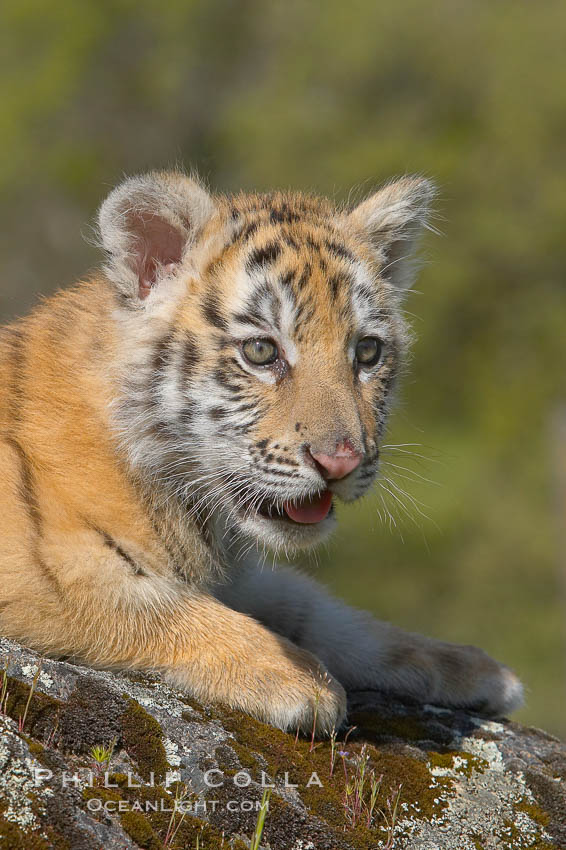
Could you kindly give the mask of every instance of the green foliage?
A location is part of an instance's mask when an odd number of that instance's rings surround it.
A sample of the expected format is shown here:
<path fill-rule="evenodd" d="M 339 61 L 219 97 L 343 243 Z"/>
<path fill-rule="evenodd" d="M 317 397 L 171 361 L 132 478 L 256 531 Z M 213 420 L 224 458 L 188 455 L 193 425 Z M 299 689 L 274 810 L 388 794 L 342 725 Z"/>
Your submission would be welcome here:
<path fill-rule="evenodd" d="M 265 788 L 263 792 L 260 808 L 258 814 L 255 828 L 250 845 L 250 850 L 260 850 L 260 846 L 265 823 L 265 819 L 268 812 L 269 802 L 271 795 L 271 789 Z"/>
<path fill-rule="evenodd" d="M 116 741 L 112 741 L 109 745 L 94 745 L 90 750 L 90 755 L 97 766 L 104 766 L 108 767 L 114 751 Z"/>
<path fill-rule="evenodd" d="M 341 201 L 394 174 L 421 170 L 440 183 L 439 220 L 445 238 L 429 237 L 424 250 L 428 261 L 407 309 L 417 315 L 414 360 L 390 434 L 390 443 L 418 443 L 417 457 L 393 449 L 383 459 L 412 471 L 384 465 L 384 473 L 427 507 L 415 506 L 390 485 L 359 507 L 344 510 L 339 540 L 322 559 L 322 577 L 346 598 L 404 626 L 451 639 L 479 643 L 518 670 L 530 690 L 523 718 L 564 733 L 564 632 L 558 580 L 565 566 L 559 538 L 565 517 L 557 508 L 552 422 L 565 394 L 563 373 L 566 356 L 564 107 L 566 6 L 558 0 L 537 3 L 480 0 L 474 3 L 406 0 L 263 3 L 259 0 L 99 2 L 70 3 L 4 0 L 2 18 L 6 63 L 0 78 L 2 109 L 0 116 L 0 250 L 4 264 L 0 312 L 5 318 L 25 311 L 37 296 L 81 275 L 99 256 L 80 237 L 97 204 L 122 173 L 181 162 L 198 168 L 216 188 L 294 186 L 327 193 Z M 380 522 L 381 494 L 396 517 L 397 531 Z"/>

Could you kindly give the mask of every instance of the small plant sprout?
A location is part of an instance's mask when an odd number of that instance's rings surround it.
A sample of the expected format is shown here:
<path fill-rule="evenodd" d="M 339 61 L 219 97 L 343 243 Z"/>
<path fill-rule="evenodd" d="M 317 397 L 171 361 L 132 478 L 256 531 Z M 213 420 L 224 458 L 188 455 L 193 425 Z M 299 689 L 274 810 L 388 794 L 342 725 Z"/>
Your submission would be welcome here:
<path fill-rule="evenodd" d="M 348 773 L 345 760 L 349 753 L 345 748 L 349 737 L 352 733 L 357 727 L 352 725 L 348 730 L 344 738 L 343 744 L 341 749 L 337 750 L 337 754 L 341 757 L 344 773 L 346 783 L 348 783 Z"/>
<path fill-rule="evenodd" d="M 330 767 L 329 776 L 332 777 L 334 770 L 337 754 L 337 750 L 336 739 L 337 735 L 335 727 L 333 727 L 330 736 Z"/>
<path fill-rule="evenodd" d="M 376 778 L 375 772 L 372 769 L 370 776 L 370 796 L 367 808 L 367 827 L 371 828 L 374 821 L 374 814 L 377 800 L 383 779 L 383 774 Z"/>
<path fill-rule="evenodd" d="M 179 830 L 185 818 L 187 813 L 183 805 L 189 797 L 190 790 L 187 784 L 182 784 L 178 783 L 176 787 L 175 794 L 175 800 L 165 836 L 163 840 L 163 846 L 166 848 L 172 845 Z M 196 850 L 198 850 L 200 843 L 200 836 L 196 837 Z"/>
<path fill-rule="evenodd" d="M 110 751 L 105 747 L 101 745 L 96 745 L 91 748 L 90 753 L 91 756 L 97 764 L 103 764 L 108 761 L 110 755 Z"/>
<path fill-rule="evenodd" d="M 345 784 L 344 799 L 344 807 L 346 817 L 353 829 L 359 824 L 363 814 L 364 804 L 364 794 L 365 776 L 368 758 L 365 745 L 362 748 L 361 753 L 354 758 L 354 770 L 351 775 L 350 780 Z"/>
<path fill-rule="evenodd" d="M 364 744 L 358 757 L 357 762 L 357 775 L 358 779 L 357 786 L 357 790 L 360 806 L 361 806 L 363 799 L 365 787 L 366 775 L 367 766 L 368 766 L 369 757 L 366 744 Z"/>
<path fill-rule="evenodd" d="M 399 784 L 397 790 L 392 790 L 386 801 L 386 808 L 380 812 L 386 823 L 387 838 L 384 846 L 384 850 L 393 850 L 394 844 L 394 836 L 402 788 L 402 784 Z"/>
<path fill-rule="evenodd" d="M 55 736 L 58 730 L 59 722 L 59 711 L 57 711 L 55 722 L 47 738 L 46 745 L 48 748 L 52 747 L 55 739 Z"/>
<path fill-rule="evenodd" d="M 351 734 L 356 730 L 357 726 L 352 726 L 350 727 L 349 727 L 344 737 L 344 747 L 347 743 L 347 741 Z"/>
<path fill-rule="evenodd" d="M 0 714 L 7 714 L 7 710 L 8 692 L 7 688 L 8 684 L 8 677 L 9 657 L 6 664 L 6 668 L 3 671 L 2 684 L 0 688 Z"/>
<path fill-rule="evenodd" d="M 259 850 L 266 817 L 269 807 L 269 801 L 272 790 L 271 788 L 265 788 L 263 793 L 260 807 L 253 835 L 250 844 L 250 850 Z"/>
<path fill-rule="evenodd" d="M 349 754 L 344 751 L 338 751 L 343 760 L 346 779 L 344 791 L 343 804 L 346 819 L 350 827 L 355 829 L 363 821 L 369 829 L 375 825 L 376 806 L 383 779 L 382 775 L 377 777 L 374 770 L 369 768 L 369 756 L 365 743 L 359 753 L 353 757 L 353 769 L 348 777 L 345 758 Z M 392 797 L 391 805 L 396 817 L 396 805 Z M 390 818 L 385 822 L 389 823 Z M 378 812 L 385 817 L 382 812 Z"/>
<path fill-rule="evenodd" d="M 313 752 L 315 748 L 315 743 L 314 745 L 319 703 L 320 703 L 321 691 L 322 693 L 321 687 L 316 687 L 315 692 L 315 696 L 314 711 L 312 728 L 311 739 L 309 750 L 309 752 Z"/>
<path fill-rule="evenodd" d="M 355 808 L 353 800 L 355 793 L 355 783 L 352 781 L 345 783 L 343 804 L 346 817 L 351 827 L 355 827 L 357 824 L 355 816 Z"/>
<path fill-rule="evenodd" d="M 108 770 L 109 764 L 113 754 L 116 743 L 116 739 L 113 739 L 107 746 L 101 745 L 96 745 L 91 748 L 90 755 L 94 762 L 95 770 L 99 776 L 104 770 Z"/>
<path fill-rule="evenodd" d="M 40 660 L 35 674 L 34 675 L 30 689 L 23 716 L 20 716 L 18 720 L 18 730 L 21 735 L 24 731 L 28 712 L 32 697 L 34 693 L 41 670 L 42 666 L 42 660 Z"/>
<path fill-rule="evenodd" d="M 205 850 L 204 845 L 203 845 L 201 849 L 200 838 L 200 837 L 198 834 L 196 837 L 195 850 Z M 170 846 L 164 842 L 164 847 Z M 199 828 L 202 834 L 203 827 Z"/>

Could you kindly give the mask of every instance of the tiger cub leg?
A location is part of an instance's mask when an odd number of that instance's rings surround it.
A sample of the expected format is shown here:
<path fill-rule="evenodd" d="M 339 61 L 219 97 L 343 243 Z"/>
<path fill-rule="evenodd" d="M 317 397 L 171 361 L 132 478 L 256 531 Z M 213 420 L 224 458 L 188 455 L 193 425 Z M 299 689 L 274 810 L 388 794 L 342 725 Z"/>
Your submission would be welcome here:
<path fill-rule="evenodd" d="M 65 559 L 33 567 L 36 576 L 30 575 L 30 594 L 20 592 L 25 583 L 19 582 L 19 592 L 5 597 L 0 610 L 0 634 L 50 654 L 68 654 L 96 667 L 158 669 L 166 679 L 187 689 L 197 700 L 223 702 L 282 729 L 312 731 L 315 720 L 317 732 L 323 734 L 340 725 L 345 713 L 345 693 L 315 656 L 268 630 L 249 617 L 232 610 L 206 594 L 187 589 L 186 585 L 159 576 L 127 574 L 123 560 L 105 550 L 79 548 L 68 552 Z"/>
<path fill-rule="evenodd" d="M 275 571 L 252 569 L 219 591 L 221 598 L 235 609 L 248 614 L 317 656 L 347 690 L 380 689 L 402 698 L 407 696 L 420 702 L 474 709 L 490 715 L 499 716 L 512 712 L 522 704 L 523 686 L 512 672 L 476 647 L 446 643 L 410 633 L 376 620 L 368 614 L 350 607 L 332 597 L 314 581 L 287 568 L 279 567 Z"/>

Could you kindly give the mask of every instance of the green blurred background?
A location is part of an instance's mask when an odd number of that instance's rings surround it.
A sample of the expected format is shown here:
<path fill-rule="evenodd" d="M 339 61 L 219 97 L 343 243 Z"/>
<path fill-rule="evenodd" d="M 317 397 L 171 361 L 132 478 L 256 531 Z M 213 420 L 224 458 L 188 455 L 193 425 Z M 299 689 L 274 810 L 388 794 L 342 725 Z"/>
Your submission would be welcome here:
<path fill-rule="evenodd" d="M 345 598 L 407 628 L 458 641 L 477 643 L 515 668 L 528 684 L 528 701 L 522 719 L 566 735 L 566 535 L 565 413 L 566 307 L 564 272 L 566 265 L 566 7 L 562 0 L 485 0 L 350 0 L 268 2 L 227 0 L 148 2 L 4 0 L 1 13 L 0 205 L 1 319 L 24 313 L 44 293 L 71 282 L 99 261 L 88 240 L 95 207 L 124 173 L 177 164 L 194 167 L 217 189 L 295 187 L 347 198 L 352 186 L 358 196 L 392 175 L 416 171 L 432 176 L 441 186 L 438 223 L 445 235 L 426 239 L 427 264 L 409 304 L 417 337 L 412 365 L 387 442 L 405 445 L 387 455 L 384 473 L 411 496 L 381 490 L 360 505 L 344 510 L 338 538 L 318 559 L 317 574 Z M 379 519 L 382 494 L 393 516 L 393 527 Z"/>

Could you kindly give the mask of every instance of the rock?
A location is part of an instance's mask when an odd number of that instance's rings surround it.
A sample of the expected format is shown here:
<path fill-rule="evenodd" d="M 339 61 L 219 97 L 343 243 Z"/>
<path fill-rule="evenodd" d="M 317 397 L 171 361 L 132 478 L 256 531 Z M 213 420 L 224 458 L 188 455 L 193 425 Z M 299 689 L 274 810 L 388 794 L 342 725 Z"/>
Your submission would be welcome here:
<path fill-rule="evenodd" d="M 313 742 L 285 734 L 221 706 L 201 706 L 154 675 L 97 671 L 64 661 L 47 660 L 16 644 L 0 638 L 0 850 L 49 850 L 122 850 L 174 848 L 242 850 L 250 846 L 263 793 L 271 793 L 260 846 L 274 850 L 336 850 L 386 848 L 473 850 L 497 848 L 566 848 L 566 745 L 546 733 L 510 722 L 487 721 L 463 712 L 401 704 L 375 692 L 352 693 L 348 729 L 339 731 L 336 741 Z"/>

